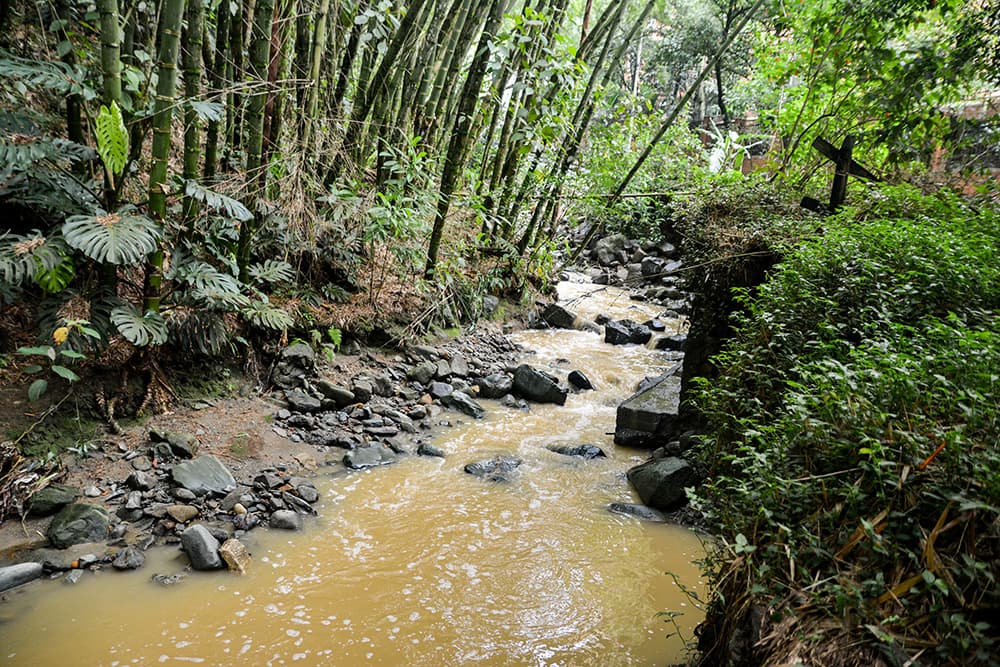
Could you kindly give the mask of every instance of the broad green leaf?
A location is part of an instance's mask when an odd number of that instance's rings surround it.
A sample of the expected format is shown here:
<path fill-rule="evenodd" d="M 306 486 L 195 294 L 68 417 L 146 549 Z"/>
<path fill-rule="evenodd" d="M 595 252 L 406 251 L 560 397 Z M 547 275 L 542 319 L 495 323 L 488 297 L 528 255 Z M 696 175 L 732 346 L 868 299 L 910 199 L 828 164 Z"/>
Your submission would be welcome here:
<path fill-rule="evenodd" d="M 142 313 L 135 305 L 127 304 L 115 308 L 111 311 L 110 319 L 122 336 L 131 343 L 139 347 L 151 345 L 161 345 L 166 342 L 168 335 L 167 325 L 163 318 L 160 314 L 149 311 Z"/>
<path fill-rule="evenodd" d="M 73 359 L 83 359 L 87 356 L 75 350 L 69 349 L 59 350 L 59 354 L 68 358 Z"/>
<path fill-rule="evenodd" d="M 48 382 L 44 379 L 37 379 L 29 386 L 28 393 L 28 397 L 30 401 L 35 401 L 48 389 Z"/>
<path fill-rule="evenodd" d="M 78 375 L 70 369 L 66 367 L 58 365 L 54 365 L 50 368 L 54 373 L 62 377 L 70 382 L 75 382 L 80 379 Z"/>
<path fill-rule="evenodd" d="M 24 356 L 37 355 L 49 357 L 51 359 L 55 360 L 55 350 L 50 346 L 33 346 L 31 347 L 20 347 L 17 349 L 17 353 Z"/>
<path fill-rule="evenodd" d="M 158 226 L 146 216 L 134 214 L 108 214 L 99 216 L 79 215 L 68 217 L 62 228 L 63 236 L 68 244 L 95 261 L 117 265 L 133 264 L 143 260 L 156 249 L 160 234 Z"/>
<path fill-rule="evenodd" d="M 114 100 L 109 106 L 102 105 L 96 120 L 96 132 L 98 147 L 98 152 L 113 182 L 115 176 L 121 173 L 125 166 L 129 151 L 129 136 L 120 109 Z"/>
<path fill-rule="evenodd" d="M 253 214 L 244 204 L 237 200 L 207 188 L 192 180 L 188 180 L 185 184 L 185 194 L 211 208 L 222 211 L 226 215 L 242 222 L 253 220 Z"/>

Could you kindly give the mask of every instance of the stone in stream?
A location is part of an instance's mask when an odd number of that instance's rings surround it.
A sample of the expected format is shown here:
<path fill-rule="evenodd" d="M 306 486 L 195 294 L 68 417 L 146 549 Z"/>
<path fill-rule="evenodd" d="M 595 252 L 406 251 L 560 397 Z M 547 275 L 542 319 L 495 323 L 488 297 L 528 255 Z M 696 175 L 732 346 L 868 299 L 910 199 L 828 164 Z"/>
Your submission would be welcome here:
<path fill-rule="evenodd" d="M 459 390 L 441 398 L 442 404 L 465 414 L 476 419 L 482 419 L 485 415 L 485 409 L 467 394 Z"/>
<path fill-rule="evenodd" d="M 205 526 L 199 524 L 188 527 L 181 534 L 181 544 L 182 548 L 188 556 L 193 569 L 204 570 L 219 569 L 223 567 L 223 562 L 218 552 L 220 543 Z"/>
<path fill-rule="evenodd" d="M 353 469 L 361 469 L 394 463 L 396 460 L 396 455 L 390 448 L 380 444 L 373 444 L 354 449 L 345 454 L 343 461 L 346 467 Z"/>
<path fill-rule="evenodd" d="M 269 524 L 272 528 L 284 530 L 300 530 L 302 527 L 302 520 L 299 514 L 291 510 L 277 510 L 270 515 Z"/>
<path fill-rule="evenodd" d="M 417 449 L 417 453 L 419 456 L 434 457 L 445 458 L 445 452 L 441 449 L 433 445 L 426 443 L 421 443 Z"/>
<path fill-rule="evenodd" d="M 74 503 L 66 506 L 54 517 L 47 530 L 47 536 L 50 542 L 57 548 L 64 548 L 84 542 L 95 542 L 107 539 L 109 523 L 109 513 L 103 508 L 89 503 Z"/>
<path fill-rule="evenodd" d="M 112 567 L 118 570 L 133 570 L 142 567 L 145 563 L 145 556 L 140 549 L 134 546 L 128 546 L 118 551 L 112 563 Z"/>
<path fill-rule="evenodd" d="M 657 350 L 683 351 L 686 349 L 687 337 L 681 333 L 676 335 L 664 336 L 657 339 L 655 346 Z"/>
<path fill-rule="evenodd" d="M 511 377 L 504 373 L 497 373 L 483 377 L 477 378 L 475 383 L 479 386 L 478 396 L 487 399 L 498 399 L 510 393 L 513 389 L 513 381 Z"/>
<path fill-rule="evenodd" d="M 581 390 L 589 390 L 593 389 L 593 385 L 584 373 L 578 370 L 574 370 L 569 373 L 567 379 L 570 385 Z"/>
<path fill-rule="evenodd" d="M 667 510 L 673 509 L 685 503 L 687 499 L 685 489 L 694 480 L 694 470 L 686 460 L 676 457 L 649 460 L 627 471 L 627 478 L 637 492 L 644 504 L 656 509 Z"/>
<path fill-rule="evenodd" d="M 648 384 L 623 402 L 617 409 L 614 443 L 618 445 L 633 447 L 645 447 L 659 445 L 676 425 L 679 418 L 680 390 L 681 378 L 674 374 L 675 367 L 671 371 Z"/>
<path fill-rule="evenodd" d="M 437 381 L 433 381 L 430 385 L 428 392 L 433 398 L 441 399 L 454 393 L 454 387 L 448 383 Z"/>
<path fill-rule="evenodd" d="M 171 586 L 180 583 L 187 575 L 184 573 L 180 573 L 169 575 L 159 573 L 152 575 L 151 580 L 152 581 L 162 586 Z"/>
<path fill-rule="evenodd" d="M 627 319 L 610 321 L 605 324 L 605 342 L 615 345 L 634 344 L 644 345 L 651 339 L 652 335 L 651 331 L 646 326 Z"/>
<path fill-rule="evenodd" d="M 551 451 L 562 455 L 582 458 L 588 460 L 598 458 L 606 457 L 606 453 L 598 446 L 589 444 L 576 445 L 578 446 L 560 445 L 554 445 L 546 447 Z"/>
<path fill-rule="evenodd" d="M 465 472 L 489 481 L 502 482 L 509 482 L 513 477 L 517 469 L 522 463 L 521 459 L 507 455 L 499 455 L 489 459 L 467 464 L 464 468 Z"/>
<path fill-rule="evenodd" d="M 513 390 L 523 398 L 541 403 L 554 403 L 560 405 L 565 404 L 568 391 L 565 387 L 561 386 L 556 378 L 543 371 L 534 368 L 526 364 L 522 364 L 515 370 L 513 378 Z"/>
<path fill-rule="evenodd" d="M 576 315 L 559 304 L 552 303 L 547 306 L 541 315 L 541 320 L 550 327 L 564 329 L 573 329 L 577 319 Z"/>
<path fill-rule="evenodd" d="M 43 567 L 41 563 L 27 562 L 4 567 L 0 567 L 0 592 L 19 586 L 39 578 L 43 572 Z"/>
<path fill-rule="evenodd" d="M 234 538 L 230 538 L 223 543 L 219 551 L 222 558 L 228 567 L 229 571 L 239 574 L 245 574 L 252 559 L 250 554 L 244 545 L 238 540 Z"/>
<path fill-rule="evenodd" d="M 52 484 L 31 495 L 27 504 L 29 516 L 48 516 L 57 512 L 67 505 L 74 502 L 80 495 L 80 491 L 76 488 L 60 484 Z"/>
<path fill-rule="evenodd" d="M 172 465 L 170 472 L 174 482 L 199 496 L 210 494 L 224 495 L 237 486 L 232 474 L 214 455 L 205 455 L 189 461 Z"/>
<path fill-rule="evenodd" d="M 645 505 L 630 503 L 609 503 L 608 510 L 614 513 L 638 518 L 645 521 L 660 523 L 665 523 L 667 520 L 665 515 L 661 512 Z"/>

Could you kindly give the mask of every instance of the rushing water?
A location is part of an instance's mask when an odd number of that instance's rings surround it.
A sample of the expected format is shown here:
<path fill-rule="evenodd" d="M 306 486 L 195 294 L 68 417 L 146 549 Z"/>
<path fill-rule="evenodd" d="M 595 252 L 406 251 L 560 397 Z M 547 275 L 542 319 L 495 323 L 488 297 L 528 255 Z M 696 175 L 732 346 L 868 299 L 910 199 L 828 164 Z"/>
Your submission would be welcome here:
<path fill-rule="evenodd" d="M 151 583 L 150 574 L 181 572 L 186 561 L 175 548 L 150 550 L 146 566 L 136 572 L 86 574 L 79 583 L 39 582 L 15 593 L 0 609 L 0 663 L 15 665 L 284 665 L 668 665 L 684 659 L 682 636 L 689 638 L 702 613 L 682 589 L 702 592 L 695 560 L 703 553 L 698 538 L 683 528 L 641 522 L 605 511 L 609 502 L 635 502 L 622 473 L 644 454 L 611 445 L 616 407 L 640 378 L 671 366 L 669 357 L 642 347 L 605 345 L 596 334 L 577 331 L 529 331 L 516 335 L 533 365 L 558 370 L 581 369 L 595 385 L 595 391 L 571 395 L 564 407 L 534 405 L 528 413 L 491 405 L 487 420 L 475 421 L 445 413 L 456 425 L 443 429 L 434 443 L 447 452 L 447 459 L 409 457 L 394 465 L 345 476 L 319 477 L 320 517 L 296 534 L 255 529 L 244 538 L 255 558 L 250 572 L 242 577 L 223 572 L 193 573 L 172 588 Z M 577 301 L 596 286 L 563 283 L 559 293 L 578 313 L 643 319 L 656 312 L 632 303 L 618 291 L 606 288 Z M 503 452 L 514 453 L 525 460 L 512 484 L 487 483 L 461 472 L 465 463 Z M 608 458 L 586 462 L 549 452 L 545 445 L 595 443 L 607 450 Z"/>

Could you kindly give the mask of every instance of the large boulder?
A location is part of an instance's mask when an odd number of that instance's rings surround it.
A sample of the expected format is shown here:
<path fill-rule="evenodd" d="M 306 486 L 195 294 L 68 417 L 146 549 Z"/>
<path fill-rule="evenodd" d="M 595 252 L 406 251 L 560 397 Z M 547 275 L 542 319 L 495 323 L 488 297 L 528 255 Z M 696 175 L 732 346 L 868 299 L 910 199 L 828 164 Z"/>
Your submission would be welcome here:
<path fill-rule="evenodd" d="M 610 321 L 605 324 L 605 342 L 615 345 L 634 344 L 638 344 L 643 345 L 651 339 L 652 334 L 648 327 L 628 319 L 622 320 Z"/>
<path fill-rule="evenodd" d="M 304 343 L 296 343 L 283 350 L 271 374 L 272 383 L 282 389 L 290 389 L 302 386 L 304 379 L 312 373 L 315 367 L 315 354 L 312 347 Z"/>
<path fill-rule="evenodd" d="M 181 544 L 182 548 L 188 556 L 194 570 L 209 570 L 223 568 L 224 564 L 219 553 L 220 543 L 205 526 L 198 524 L 185 529 L 181 534 Z"/>
<path fill-rule="evenodd" d="M 345 407 L 355 402 L 355 395 L 347 388 L 326 380 L 320 380 L 315 383 L 316 388 L 321 392 L 326 399 L 333 401 L 337 408 L 341 408 Z"/>
<path fill-rule="evenodd" d="M 568 389 L 559 384 L 558 379 L 540 370 L 523 363 L 515 370 L 513 378 L 513 386 L 514 392 L 526 399 L 541 403 L 554 403 L 560 405 L 565 405 Z"/>
<path fill-rule="evenodd" d="M 552 303 L 547 306 L 541 315 L 541 320 L 550 327 L 564 329 L 573 329 L 577 320 L 576 315 L 559 304 Z"/>
<path fill-rule="evenodd" d="M 694 479 L 694 470 L 686 460 L 676 457 L 669 457 L 658 459 L 653 459 L 630 469 L 626 476 L 646 506 L 662 510 L 670 510 L 684 504 L 687 499 L 685 489 Z"/>
<path fill-rule="evenodd" d="M 48 516 L 57 512 L 77 499 L 81 495 L 79 490 L 69 486 L 58 484 L 52 484 L 31 495 L 27 504 L 29 516 Z"/>
<path fill-rule="evenodd" d="M 634 447 L 651 447 L 662 443 L 663 438 L 671 433 L 679 422 L 680 397 L 681 378 L 669 372 L 627 399 L 617 408 L 614 443 L 620 445 Z"/>
<path fill-rule="evenodd" d="M 40 577 L 43 572 L 43 567 L 41 563 L 27 562 L 4 567 L 0 567 L 0 592 L 16 587 L 34 580 Z"/>
<path fill-rule="evenodd" d="M 625 247 L 627 240 L 623 234 L 613 234 L 597 240 L 594 250 L 594 254 L 598 262 L 603 266 L 612 266 L 623 262 L 626 258 Z"/>
<path fill-rule="evenodd" d="M 88 503 L 74 503 L 66 506 L 54 517 L 47 530 L 47 537 L 54 546 L 61 549 L 77 544 L 87 542 L 97 542 L 106 540 L 110 521 L 108 513 L 104 508 Z"/>
<path fill-rule="evenodd" d="M 231 472 L 214 455 L 205 455 L 192 460 L 176 464 L 171 469 L 171 475 L 175 483 L 199 496 L 210 494 L 224 495 L 236 487 L 236 482 Z"/>
<path fill-rule="evenodd" d="M 522 463 L 521 459 L 508 455 L 499 455 L 489 459 L 475 462 L 467 464 L 464 468 L 464 472 L 489 481 L 502 482 L 507 482 L 512 479 L 517 469 Z"/>

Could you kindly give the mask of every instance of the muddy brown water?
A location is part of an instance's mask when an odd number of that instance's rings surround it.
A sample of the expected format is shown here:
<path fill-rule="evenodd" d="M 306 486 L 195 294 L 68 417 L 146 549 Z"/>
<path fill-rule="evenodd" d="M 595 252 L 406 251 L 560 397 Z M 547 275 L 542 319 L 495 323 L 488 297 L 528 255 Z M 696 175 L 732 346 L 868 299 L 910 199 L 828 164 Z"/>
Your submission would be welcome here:
<path fill-rule="evenodd" d="M 533 365 L 558 370 L 583 369 L 596 391 L 572 394 L 564 407 L 534 405 L 528 413 L 489 404 L 489 417 L 481 422 L 444 413 L 454 426 L 442 428 L 434 443 L 448 453 L 447 459 L 409 457 L 396 464 L 347 476 L 319 476 L 320 516 L 296 534 L 255 529 L 244 538 L 255 559 L 248 575 L 192 572 L 179 584 L 165 588 L 150 581 L 151 574 L 183 572 L 187 560 L 174 548 L 151 549 L 145 568 L 130 573 L 88 572 L 76 585 L 44 580 L 15 591 L 0 608 L 0 663 L 14 665 L 401 665 L 670 665 L 684 659 L 684 643 L 703 614 L 685 590 L 705 595 L 695 561 L 704 554 L 699 538 L 684 528 L 642 522 L 606 512 L 608 502 L 636 502 L 623 472 L 643 459 L 643 453 L 616 447 L 611 442 L 616 407 L 632 390 L 637 380 L 673 365 L 670 357 L 641 347 L 604 345 L 596 334 L 576 331 L 528 331 L 515 335 Z M 657 311 L 633 303 L 615 289 L 603 289 L 580 301 L 594 286 L 563 283 L 559 294 L 585 317 L 603 313 L 640 320 Z M 486 483 L 461 472 L 464 464 L 500 453 L 513 453 L 525 460 L 513 484 Z M 585 462 L 549 452 L 545 445 L 595 443 L 607 450 L 608 458 Z"/>

